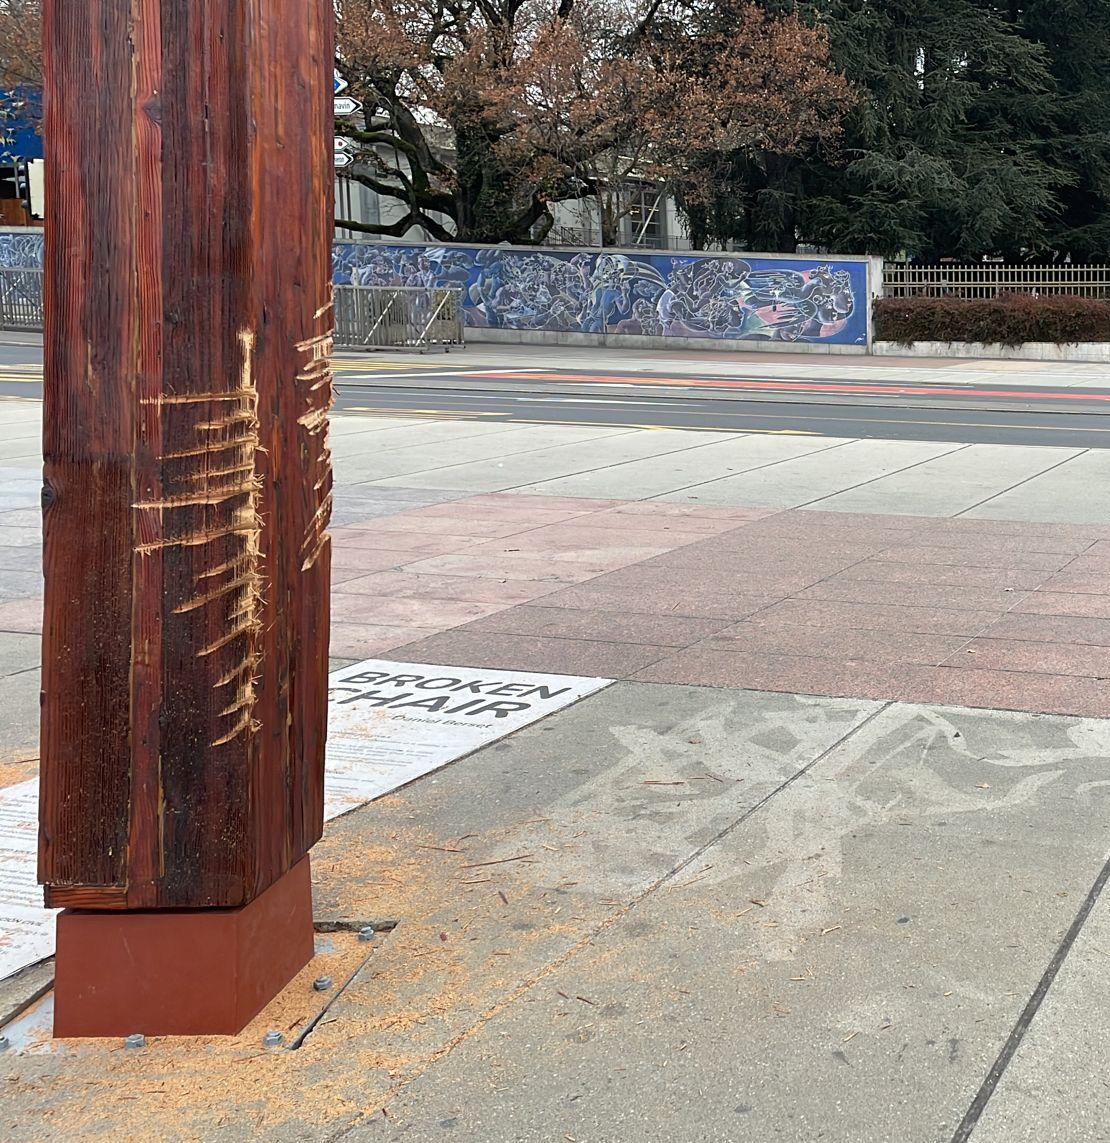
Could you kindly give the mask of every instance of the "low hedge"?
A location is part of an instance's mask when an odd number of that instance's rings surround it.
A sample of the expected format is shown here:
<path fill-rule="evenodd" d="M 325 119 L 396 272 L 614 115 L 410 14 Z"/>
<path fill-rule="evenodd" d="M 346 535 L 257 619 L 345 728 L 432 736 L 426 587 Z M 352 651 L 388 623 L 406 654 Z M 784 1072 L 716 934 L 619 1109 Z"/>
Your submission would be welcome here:
<path fill-rule="evenodd" d="M 920 341 L 993 343 L 1015 346 L 1028 342 L 1066 343 L 1110 341 L 1110 302 L 1069 295 L 1036 296 L 1011 292 L 992 299 L 932 298 L 880 298 L 874 304 L 874 331 L 876 339 L 908 345 Z"/>

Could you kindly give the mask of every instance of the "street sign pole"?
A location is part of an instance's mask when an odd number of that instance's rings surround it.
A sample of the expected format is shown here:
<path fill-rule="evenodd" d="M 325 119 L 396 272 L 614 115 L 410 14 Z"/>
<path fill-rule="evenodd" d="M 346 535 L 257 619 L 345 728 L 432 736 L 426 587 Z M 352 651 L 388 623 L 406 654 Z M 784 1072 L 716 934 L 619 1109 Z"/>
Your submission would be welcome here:
<path fill-rule="evenodd" d="M 334 58 L 332 0 L 175 0 L 46 0 L 44 15 L 47 169 L 44 490 L 45 576 L 39 869 L 47 905 L 62 908 L 57 928 L 55 1035 L 79 1036 L 237 1033 L 314 955 L 308 852 L 322 832 L 331 494 L 327 417 L 330 402 L 332 175 L 325 146 L 335 121 L 326 79 Z"/>

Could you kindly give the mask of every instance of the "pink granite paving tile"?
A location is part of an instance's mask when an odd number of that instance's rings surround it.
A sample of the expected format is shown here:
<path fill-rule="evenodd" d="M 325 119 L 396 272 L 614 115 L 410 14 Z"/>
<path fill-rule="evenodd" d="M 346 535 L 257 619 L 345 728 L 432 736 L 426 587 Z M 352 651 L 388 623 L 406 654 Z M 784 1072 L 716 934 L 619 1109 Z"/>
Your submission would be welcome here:
<path fill-rule="evenodd" d="M 700 542 L 676 549 L 652 559 L 649 566 L 710 571 L 720 576 L 722 584 L 730 582 L 730 577 L 757 577 L 768 582 L 789 576 L 810 584 L 847 569 L 866 559 L 869 553 L 834 556 L 818 548 L 777 549 L 768 547 L 761 551 L 758 547 L 750 551 L 735 551 Z"/>
<path fill-rule="evenodd" d="M 908 665 L 890 666 L 871 663 L 839 663 L 829 658 L 761 653 L 737 653 L 696 646 L 675 652 L 636 672 L 632 678 L 638 681 L 864 698 L 894 697 L 896 675 L 909 669 Z"/>
<path fill-rule="evenodd" d="M 331 626 L 330 652 L 333 657 L 361 659 L 376 656 L 400 646 L 426 637 L 436 632 L 398 626 L 335 622 Z"/>
<path fill-rule="evenodd" d="M 1110 574 L 1110 556 L 1104 551 L 1097 551 L 1089 550 L 1076 557 L 1067 564 L 1065 570 L 1070 573 L 1078 573 L 1102 575 Z"/>
<path fill-rule="evenodd" d="M 463 600 L 481 603 L 502 603 L 514 605 L 540 598 L 560 589 L 560 585 L 529 580 L 502 581 L 475 577 L 416 574 L 404 571 L 374 573 L 354 579 L 340 585 L 340 593 L 377 595 L 396 598 Z"/>
<path fill-rule="evenodd" d="M 668 529 L 664 524 L 657 527 L 646 526 L 646 522 L 641 520 L 641 527 L 584 526 L 576 523 L 547 526 L 513 537 L 503 543 L 520 544 L 553 549 L 591 549 L 611 547 L 643 547 L 664 551 L 704 541 L 704 535 L 676 529 Z"/>
<path fill-rule="evenodd" d="M 13 600 L 0 605 L 0 631 L 35 634 L 41 633 L 43 621 L 43 600 L 41 596 Z"/>
<path fill-rule="evenodd" d="M 915 535 L 913 543 L 928 547 L 949 548 L 960 551 L 1033 552 L 1076 556 L 1089 549 L 1094 540 L 1090 534 L 1081 536 L 1036 530 L 1017 532 L 1000 532 L 988 529 L 975 531 L 942 526 L 935 526 Z"/>
<path fill-rule="evenodd" d="M 502 517 L 477 518 L 473 515 L 450 517 L 419 516 L 416 512 L 406 512 L 383 517 L 375 521 L 375 526 L 382 531 L 414 533 L 423 536 L 445 535 L 450 536 L 480 537 L 486 539 L 508 536 L 540 527 L 546 522 L 529 519 L 506 519 Z"/>
<path fill-rule="evenodd" d="M 856 661 L 880 664 L 903 663 L 940 665 L 968 643 L 965 636 L 926 635 L 903 632 L 856 630 L 771 623 L 757 617 L 732 626 L 705 640 L 700 645 L 710 650 Z"/>
<path fill-rule="evenodd" d="M 889 514 L 851 513 L 832 512 L 824 510 L 804 508 L 777 512 L 783 523 L 795 522 L 800 526 L 823 526 L 836 531 L 859 529 L 866 531 L 877 528 L 894 529 L 909 533 L 920 531 L 936 522 L 935 518 Z"/>
<path fill-rule="evenodd" d="M 1070 644 L 1085 644 L 1099 646 L 1110 646 L 1110 620 L 1068 616 L 1047 616 L 1011 613 L 992 626 L 984 635 L 992 638 L 1019 641 L 1039 641 Z"/>
<path fill-rule="evenodd" d="M 917 565 L 936 564 L 950 566 L 1058 571 L 1073 559 L 1069 554 L 1012 551 L 1000 552 L 989 547 L 973 550 L 958 548 L 919 545 L 888 548 L 873 558 L 882 562 L 893 562 Z"/>
<path fill-rule="evenodd" d="M 592 640 L 540 638 L 510 634 L 474 632 L 468 630 L 443 633 L 395 650 L 397 657 L 410 661 L 451 665 L 534 671 L 608 678 L 623 678 L 666 654 L 669 649 L 638 644 L 625 644 Z"/>
<path fill-rule="evenodd" d="M 506 603 L 479 603 L 470 601 L 420 598 L 401 598 L 337 593 L 332 595 L 332 616 L 337 621 L 365 624 L 408 627 L 432 630 L 443 630 L 464 624 L 510 606 Z"/>
<path fill-rule="evenodd" d="M 986 638 L 971 640 L 941 665 L 969 669 L 1038 673 L 1050 675 L 1073 675 L 1101 679 L 1110 679 L 1110 647 L 1030 641 L 1023 642 Z"/>
<path fill-rule="evenodd" d="M 462 550 L 486 542 L 489 537 L 439 534 L 425 535 L 419 532 L 395 531 L 373 528 L 336 530 L 332 535 L 337 546 L 367 550 L 419 553 L 429 555 L 439 555 Z"/>
<path fill-rule="evenodd" d="M 525 580 L 567 584 L 580 583 L 614 569 L 609 561 L 596 560 L 572 562 L 568 560 L 557 561 L 552 559 L 511 554 L 493 555 L 456 554 L 429 558 L 407 563 L 404 570 L 419 574 L 435 574 L 489 578 L 505 580 Z"/>
<path fill-rule="evenodd" d="M 1046 579 L 1040 586 L 1041 590 L 1053 592 L 1101 595 L 1110 596 L 1110 573 L 1085 572 L 1072 572 L 1069 568 Z"/>
<path fill-rule="evenodd" d="M 331 584 L 333 589 L 340 587 L 345 584 L 366 577 L 365 569 L 358 567 L 351 568 L 345 567 L 335 567 L 334 562 L 331 571 Z M 376 574 L 389 574 L 387 573 L 372 573 Z"/>
<path fill-rule="evenodd" d="M 597 514 L 597 522 L 603 519 L 607 521 L 614 517 L 621 519 L 641 519 L 645 517 L 655 520 L 667 520 L 677 527 L 685 527 L 691 530 L 717 528 L 725 530 L 742 526 L 778 514 L 778 509 L 737 508 L 682 505 L 657 501 L 638 501 L 621 504 Z"/>
<path fill-rule="evenodd" d="M 997 519 L 969 518 L 923 518 L 926 523 L 926 533 L 950 537 L 958 540 L 965 537 L 978 537 L 987 538 L 1007 536 L 1017 537 L 1027 541 L 1042 540 L 1052 544 L 1074 541 L 1079 544 L 1092 544 L 1103 539 L 1110 539 L 1110 527 L 1102 525 L 1066 524 Z"/>
<path fill-rule="evenodd" d="M 1017 591 L 1033 590 L 1042 584 L 1048 572 L 1041 570 L 995 568 L 968 568 L 935 564 L 919 565 L 868 560 L 856 564 L 828 578 L 827 582 L 868 582 L 910 585 L 965 586 L 972 589 L 1011 588 Z"/>
<path fill-rule="evenodd" d="M 721 596 L 740 594 L 748 596 L 758 595 L 769 603 L 783 598 L 815 581 L 813 577 L 795 574 L 794 565 L 776 566 L 776 574 L 755 575 L 740 571 L 731 571 L 723 576 L 718 569 L 709 568 L 661 566 L 653 559 L 611 572 L 592 583 L 591 588 L 610 588 L 669 591 L 675 600 L 688 596 L 716 595 Z"/>
<path fill-rule="evenodd" d="M 600 638 L 612 642 L 674 647 L 687 646 L 721 630 L 728 625 L 728 621 L 663 615 L 583 610 L 541 606 L 518 606 L 467 625 L 467 632 L 491 632 L 566 639 L 593 640 Z"/>
<path fill-rule="evenodd" d="M 1110 716 L 1110 690 L 1105 681 L 1074 676 L 940 667 L 917 667 L 912 676 L 900 679 L 895 697 L 905 701 L 1100 718 Z"/>
<path fill-rule="evenodd" d="M 963 636 L 971 637 L 982 633 L 985 628 L 1003 617 L 1000 611 L 907 606 L 890 606 L 790 599 L 765 609 L 760 616 L 762 622 L 912 633 Z"/>
<path fill-rule="evenodd" d="M 536 495 L 525 493 L 487 493 L 469 497 L 456 503 L 476 506 L 507 507 L 505 508 L 561 512 L 569 515 L 582 515 L 622 505 L 628 502 L 614 499 Z"/>
<path fill-rule="evenodd" d="M 1110 716 L 1110 689 L 1100 680 L 1068 676 L 899 664 L 837 663 L 831 659 L 718 652 L 695 646 L 672 654 L 630 676 L 639 681 L 761 690 L 841 697 L 851 697 L 1097 717 Z"/>
<path fill-rule="evenodd" d="M 798 598 L 857 603 L 871 603 L 885 605 L 906 605 L 974 610 L 991 610 L 1004 611 L 1015 607 L 1019 610 L 1023 599 L 1029 598 L 1028 593 L 1009 588 L 980 588 L 950 585 L 877 583 L 833 577 L 798 593 Z"/>
<path fill-rule="evenodd" d="M 746 617 L 767 606 L 767 596 L 754 596 L 723 591 L 719 588 L 702 593 L 688 592 L 680 594 L 669 588 L 609 587 L 593 582 L 562 590 L 544 598 L 544 606 L 583 610 L 730 620 L 735 621 Z"/>
<path fill-rule="evenodd" d="M 1013 609 L 1015 613 L 1060 616 L 1076 616 L 1106 619 L 1110 619 L 1110 594 L 1103 595 L 1091 593 L 1068 593 L 1040 590 L 1029 594 L 1019 601 Z"/>
<path fill-rule="evenodd" d="M 620 529 L 574 540 L 546 536 L 547 529 L 497 541 L 488 542 L 467 550 L 464 554 L 482 557 L 515 554 L 562 561 L 596 560 L 611 563 L 615 567 L 646 560 L 674 549 L 665 535 L 654 535 L 654 544 L 649 544 L 639 536 L 626 537 Z"/>
<path fill-rule="evenodd" d="M 412 553 L 357 548 L 339 544 L 333 546 L 331 555 L 333 568 L 345 570 L 355 569 L 364 574 L 393 568 L 412 559 Z"/>

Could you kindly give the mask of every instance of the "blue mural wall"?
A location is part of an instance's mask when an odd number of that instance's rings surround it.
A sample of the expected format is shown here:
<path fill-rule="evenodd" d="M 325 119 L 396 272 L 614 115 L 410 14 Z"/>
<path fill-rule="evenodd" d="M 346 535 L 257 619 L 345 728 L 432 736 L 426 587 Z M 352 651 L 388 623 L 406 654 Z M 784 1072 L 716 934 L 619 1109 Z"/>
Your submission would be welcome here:
<path fill-rule="evenodd" d="M 750 341 L 815 342 L 856 345 L 867 344 L 867 263 L 791 257 L 750 259 L 733 255 L 595 252 L 521 248 L 374 244 L 337 242 L 334 249 L 335 283 L 374 286 L 455 286 L 464 290 L 466 325 L 496 329 L 705 338 Z"/>
<path fill-rule="evenodd" d="M 867 264 L 863 261 L 831 261 L 815 258 L 746 258 L 738 256 L 574 251 L 523 248 L 380 244 L 336 242 L 333 255 L 335 283 L 374 286 L 456 286 L 464 292 L 466 325 L 496 329 L 708 338 L 747 341 L 812 342 L 852 345 L 867 344 Z M 42 232 L 0 232 L 0 267 L 42 266 Z"/>
<path fill-rule="evenodd" d="M 44 252 L 43 245 L 43 233 L 39 230 L 26 230 L 22 231 L 0 231 L 0 268 L 31 269 L 42 269 Z"/>

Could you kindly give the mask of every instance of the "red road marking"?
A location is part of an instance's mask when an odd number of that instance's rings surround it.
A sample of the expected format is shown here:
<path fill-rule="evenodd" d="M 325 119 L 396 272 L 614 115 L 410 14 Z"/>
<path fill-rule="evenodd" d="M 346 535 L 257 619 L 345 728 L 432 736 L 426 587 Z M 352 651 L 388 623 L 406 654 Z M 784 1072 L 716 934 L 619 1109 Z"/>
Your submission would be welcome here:
<path fill-rule="evenodd" d="M 1026 399 L 1110 401 L 1110 393 L 1077 392 L 1069 390 L 1032 390 L 976 389 L 967 387 L 878 385 L 862 383 L 767 381 L 690 377 L 661 377 L 654 375 L 615 375 L 527 372 L 490 372 L 484 376 L 523 380 L 560 381 L 579 383 L 677 385 L 681 386 L 777 391 L 831 392 L 879 395 L 949 395 L 995 397 L 1012 397 Z"/>

